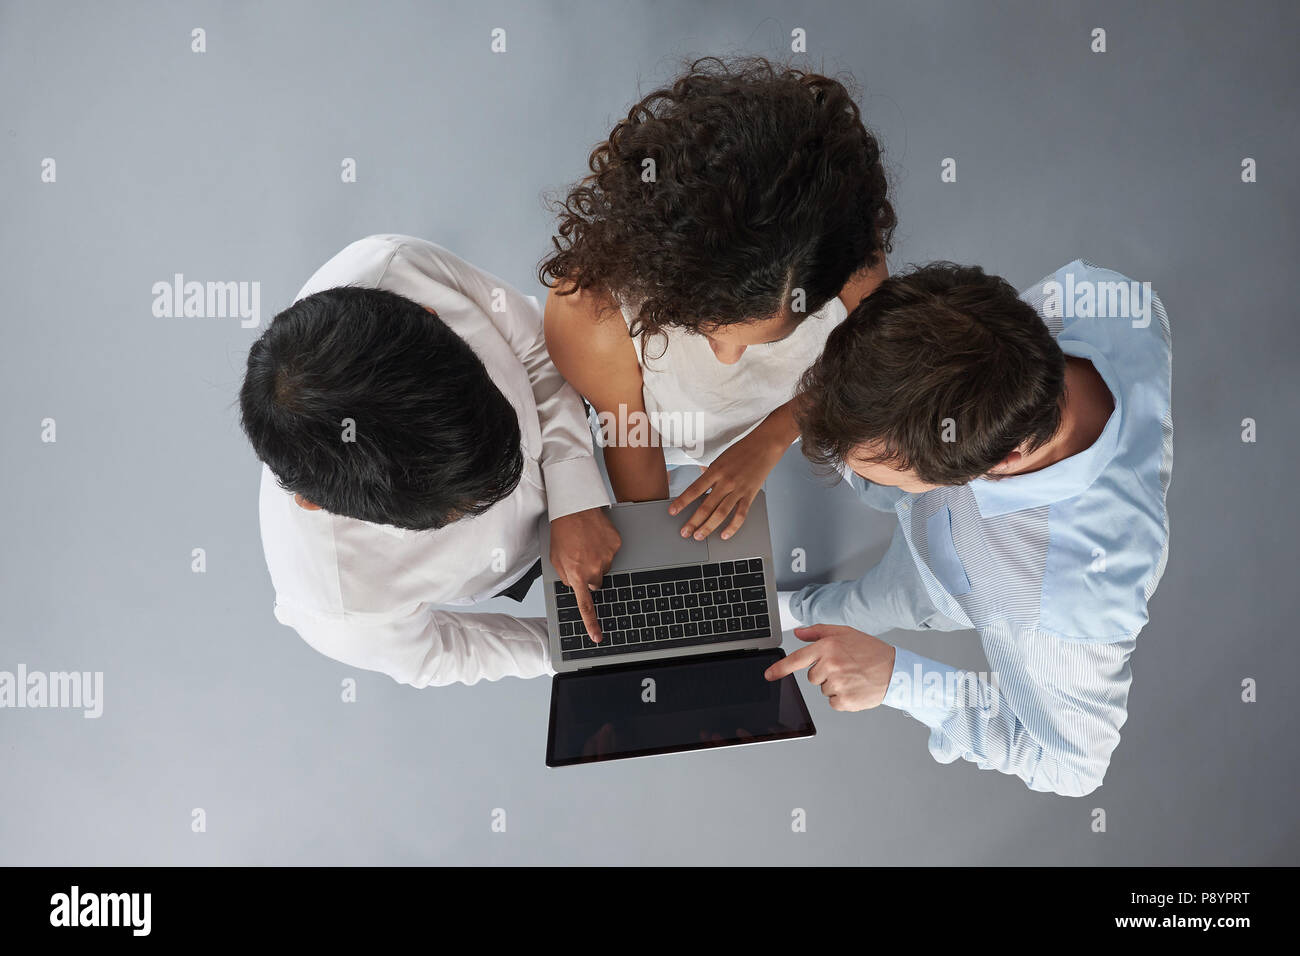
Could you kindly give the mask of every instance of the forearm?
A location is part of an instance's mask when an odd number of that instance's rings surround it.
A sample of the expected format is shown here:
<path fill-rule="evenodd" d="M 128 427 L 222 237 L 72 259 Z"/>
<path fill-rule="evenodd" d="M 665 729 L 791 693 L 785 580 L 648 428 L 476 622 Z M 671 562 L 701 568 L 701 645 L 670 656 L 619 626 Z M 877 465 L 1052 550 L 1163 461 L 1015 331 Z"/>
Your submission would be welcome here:
<path fill-rule="evenodd" d="M 653 501 L 666 499 L 670 495 L 666 464 L 662 448 L 658 445 L 632 446 L 607 445 L 604 449 L 606 467 L 615 496 L 619 502 Z"/>
<path fill-rule="evenodd" d="M 1125 718 L 1129 673 L 1126 661 L 1132 645 L 1069 645 L 1033 655 L 1034 659 L 1051 662 L 1045 674 L 1042 662 L 1030 668 L 1028 655 L 1007 652 L 1014 641 L 985 643 L 994 667 L 987 675 L 953 668 L 897 648 L 892 683 L 883 703 L 904 710 L 931 729 L 929 745 L 933 757 L 945 763 L 961 758 L 986 768 L 1017 776 L 1031 789 L 1079 797 L 1100 786 Z"/>
<path fill-rule="evenodd" d="M 551 673 L 547 630 L 545 618 L 519 618 L 504 614 L 482 614 L 437 610 L 423 604 L 402 615 L 328 614 L 276 605 L 276 618 L 295 629 L 310 646 L 325 655 L 353 667 L 385 673 L 400 683 L 421 687 L 494 680 L 507 676 L 527 678 Z"/>
<path fill-rule="evenodd" d="M 755 433 L 760 433 L 776 445 L 786 448 L 799 438 L 800 432 L 794 413 L 794 401 L 791 400 L 773 410 L 755 429 Z"/>

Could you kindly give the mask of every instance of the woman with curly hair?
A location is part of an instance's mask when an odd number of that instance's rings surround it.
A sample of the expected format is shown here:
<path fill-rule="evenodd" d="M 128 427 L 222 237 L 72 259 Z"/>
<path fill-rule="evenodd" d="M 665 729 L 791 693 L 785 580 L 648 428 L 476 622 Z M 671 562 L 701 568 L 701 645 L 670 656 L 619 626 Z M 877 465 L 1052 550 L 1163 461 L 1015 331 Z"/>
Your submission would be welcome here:
<path fill-rule="evenodd" d="M 590 172 L 558 205 L 560 218 L 553 250 L 540 265 L 541 280 L 551 289 L 545 311 L 546 340 L 555 365 L 605 422 L 651 422 L 651 440 L 602 441 L 610 483 L 621 502 L 668 499 L 668 468 L 693 462 L 704 470 L 668 507 L 674 516 L 703 496 L 681 533 L 702 540 L 721 526 L 724 539 L 736 532 L 768 474 L 799 433 L 790 404 L 802 373 L 820 354 L 829 333 L 887 275 L 885 259 L 895 222 L 878 143 L 862 122 L 858 106 L 841 81 L 756 59 L 727 61 L 710 58 L 693 63 L 671 85 L 642 97 L 589 157 Z M 655 423 L 696 421 L 703 429 L 688 442 Z"/>

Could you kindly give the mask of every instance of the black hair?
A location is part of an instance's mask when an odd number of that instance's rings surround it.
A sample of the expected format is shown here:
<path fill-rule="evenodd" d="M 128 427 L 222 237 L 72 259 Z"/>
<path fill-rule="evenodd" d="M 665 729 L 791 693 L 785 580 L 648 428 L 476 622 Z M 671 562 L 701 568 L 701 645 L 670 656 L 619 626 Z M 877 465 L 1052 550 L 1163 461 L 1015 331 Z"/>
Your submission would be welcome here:
<path fill-rule="evenodd" d="M 437 316 L 411 299 L 383 290 L 341 287 L 309 295 L 278 314 L 250 350 L 240 397 L 242 426 L 259 459 L 266 463 L 282 486 L 331 513 L 412 530 L 436 529 L 462 517 L 480 514 L 515 490 L 523 470 L 520 429 L 514 408 L 494 384 L 478 355 Z"/>

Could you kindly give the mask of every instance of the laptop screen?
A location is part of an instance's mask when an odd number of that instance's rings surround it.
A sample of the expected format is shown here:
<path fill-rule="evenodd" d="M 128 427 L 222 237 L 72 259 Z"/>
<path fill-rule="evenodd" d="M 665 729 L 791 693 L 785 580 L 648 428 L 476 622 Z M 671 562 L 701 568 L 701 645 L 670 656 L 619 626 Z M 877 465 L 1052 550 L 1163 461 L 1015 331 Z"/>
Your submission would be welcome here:
<path fill-rule="evenodd" d="M 785 654 L 778 648 L 601 667 L 558 676 L 553 682 L 547 765 L 556 766 L 810 736 L 816 731 L 793 674 L 775 683 L 763 678 L 764 671 Z"/>

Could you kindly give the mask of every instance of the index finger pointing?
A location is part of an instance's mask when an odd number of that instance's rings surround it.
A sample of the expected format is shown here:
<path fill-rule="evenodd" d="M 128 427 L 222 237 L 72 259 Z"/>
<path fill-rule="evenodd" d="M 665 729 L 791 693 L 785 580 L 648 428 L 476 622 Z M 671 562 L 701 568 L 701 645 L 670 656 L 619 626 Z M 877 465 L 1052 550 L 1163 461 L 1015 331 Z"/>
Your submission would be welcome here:
<path fill-rule="evenodd" d="M 599 643 L 603 640 L 594 603 L 589 586 L 579 581 L 574 591 L 578 607 L 588 635 L 594 643 Z"/>
<path fill-rule="evenodd" d="M 775 681 L 815 663 L 818 658 L 819 651 L 816 644 L 810 644 L 796 650 L 792 653 L 769 667 L 763 674 L 768 681 Z"/>

